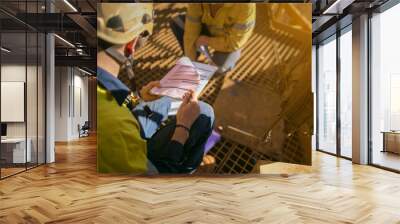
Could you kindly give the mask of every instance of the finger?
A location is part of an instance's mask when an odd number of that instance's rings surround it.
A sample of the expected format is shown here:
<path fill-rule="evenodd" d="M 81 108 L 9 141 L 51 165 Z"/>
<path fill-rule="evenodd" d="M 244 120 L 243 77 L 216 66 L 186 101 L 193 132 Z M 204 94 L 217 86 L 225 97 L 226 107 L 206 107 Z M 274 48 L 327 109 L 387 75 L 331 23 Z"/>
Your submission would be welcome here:
<path fill-rule="evenodd" d="M 189 89 L 186 93 L 186 97 L 188 98 L 189 103 L 193 101 L 192 98 L 193 92 L 190 90 Z"/>
<path fill-rule="evenodd" d="M 146 86 L 148 88 L 159 87 L 160 86 L 160 82 L 158 81 L 153 81 L 149 82 Z"/>
<path fill-rule="evenodd" d="M 149 88 L 149 84 L 147 84 L 143 86 L 141 90 L 142 91 L 143 91 L 147 92 Z"/>
<path fill-rule="evenodd" d="M 193 90 L 188 90 L 187 89 L 186 94 L 191 97 L 192 93 L 193 95 Z"/>
<path fill-rule="evenodd" d="M 159 95 L 153 95 L 152 93 L 151 98 L 152 102 L 154 100 L 156 100 L 162 97 Z"/>
<path fill-rule="evenodd" d="M 186 97 L 187 99 L 187 92 L 185 92 L 182 97 L 182 99 L 183 101 Z"/>
<path fill-rule="evenodd" d="M 157 80 L 155 81 L 150 82 L 152 86 L 159 86 L 160 85 L 160 81 Z"/>
<path fill-rule="evenodd" d="M 185 93 L 186 97 L 188 97 L 190 100 L 191 94 L 191 93 L 192 92 L 188 91 Z"/>
<path fill-rule="evenodd" d="M 198 98 L 197 94 L 193 91 L 190 91 L 190 101 L 195 102 L 197 102 L 197 98 Z"/>
<path fill-rule="evenodd" d="M 147 94 L 150 96 L 155 97 L 160 97 L 160 95 L 154 94 L 153 93 L 149 91 Z"/>
<path fill-rule="evenodd" d="M 184 95 L 182 100 L 182 104 L 188 104 L 190 101 L 190 96 L 187 91 Z"/>

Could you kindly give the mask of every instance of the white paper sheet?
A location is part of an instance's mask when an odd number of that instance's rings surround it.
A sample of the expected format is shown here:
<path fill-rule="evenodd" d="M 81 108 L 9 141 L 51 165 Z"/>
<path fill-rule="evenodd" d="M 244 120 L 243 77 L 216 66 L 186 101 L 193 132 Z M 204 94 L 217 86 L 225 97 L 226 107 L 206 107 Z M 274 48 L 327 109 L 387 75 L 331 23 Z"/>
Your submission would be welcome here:
<path fill-rule="evenodd" d="M 189 88 L 194 87 L 192 90 L 198 95 L 201 95 L 201 93 L 209 81 L 215 73 L 217 71 L 218 67 L 212 65 L 195 62 L 192 62 L 188 57 L 183 57 L 178 60 L 176 64 L 181 65 L 192 67 L 196 71 L 188 74 L 174 74 L 176 71 L 176 67 L 170 70 L 160 81 L 161 87 L 167 87 L 165 88 L 154 88 L 150 91 L 154 94 L 167 96 L 172 98 L 171 108 L 168 115 L 176 115 L 178 109 L 182 102 L 182 96 Z M 184 78 L 185 82 L 177 82 L 180 78 Z M 190 82 L 198 82 L 194 85 L 190 85 Z M 175 88 L 168 88 L 169 85 Z"/>
<path fill-rule="evenodd" d="M 201 63 L 195 62 L 191 63 L 195 66 L 196 70 L 200 77 L 200 82 L 198 86 L 195 91 L 197 95 L 201 95 L 201 91 L 202 92 L 209 81 L 218 69 L 216 66 Z M 169 112 L 169 116 L 176 115 L 178 109 L 182 102 L 181 100 L 174 99 L 172 103 L 171 102 L 171 107 Z"/>
<path fill-rule="evenodd" d="M 156 95 L 168 96 L 177 99 L 181 99 L 186 92 L 191 91 L 196 91 L 200 83 L 200 76 L 197 70 L 192 62 L 186 57 L 182 57 L 184 58 L 179 59 L 176 64 L 160 81 L 160 87 L 156 87 L 151 90 L 152 93 Z"/>

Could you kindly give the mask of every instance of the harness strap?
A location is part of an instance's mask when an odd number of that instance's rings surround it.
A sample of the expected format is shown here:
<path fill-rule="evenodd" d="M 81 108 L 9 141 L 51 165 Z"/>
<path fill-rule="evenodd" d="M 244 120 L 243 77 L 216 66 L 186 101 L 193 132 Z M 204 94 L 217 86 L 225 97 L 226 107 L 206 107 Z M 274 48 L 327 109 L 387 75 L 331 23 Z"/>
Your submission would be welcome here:
<path fill-rule="evenodd" d="M 129 82 L 131 86 L 132 90 L 132 91 L 136 91 L 136 88 L 135 75 L 132 69 L 132 64 L 131 60 L 123 55 L 119 52 L 113 47 L 111 47 L 105 50 L 105 52 L 111 57 L 119 64 L 120 64 L 120 71 L 122 71 L 128 76 L 126 77 L 118 77 L 120 80 Z M 129 79 L 127 80 L 124 79 Z"/>

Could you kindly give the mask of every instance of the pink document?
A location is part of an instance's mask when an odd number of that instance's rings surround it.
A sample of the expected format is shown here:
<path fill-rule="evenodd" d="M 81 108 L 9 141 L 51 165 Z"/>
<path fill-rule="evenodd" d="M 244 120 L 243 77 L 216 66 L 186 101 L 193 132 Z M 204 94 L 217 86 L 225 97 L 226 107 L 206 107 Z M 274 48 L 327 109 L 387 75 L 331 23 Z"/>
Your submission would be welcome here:
<path fill-rule="evenodd" d="M 163 79 L 160 80 L 160 87 L 156 87 L 151 90 L 151 94 L 167 96 L 178 99 L 181 99 L 186 92 L 190 91 L 196 91 L 196 90 L 200 83 L 200 77 L 196 70 L 195 66 L 192 63 L 189 58 L 183 57 L 177 61 L 176 65 L 165 75 Z"/>

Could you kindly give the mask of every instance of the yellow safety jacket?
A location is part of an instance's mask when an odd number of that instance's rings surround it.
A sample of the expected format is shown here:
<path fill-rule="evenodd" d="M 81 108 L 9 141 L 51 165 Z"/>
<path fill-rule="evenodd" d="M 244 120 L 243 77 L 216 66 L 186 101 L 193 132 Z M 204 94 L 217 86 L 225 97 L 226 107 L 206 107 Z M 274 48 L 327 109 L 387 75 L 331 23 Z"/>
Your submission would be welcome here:
<path fill-rule="evenodd" d="M 217 51 L 224 52 L 232 52 L 243 47 L 251 35 L 255 25 L 256 13 L 256 5 L 253 3 L 225 3 L 217 12 L 213 18 L 211 15 L 210 5 L 206 3 L 198 3 L 196 4 L 189 4 L 185 21 L 184 42 L 184 49 L 185 55 L 194 60 L 196 56 L 196 48 L 195 43 L 201 32 L 201 24 L 205 24 L 211 34 L 211 37 L 209 42 L 209 46 Z"/>
<path fill-rule="evenodd" d="M 104 70 L 98 67 L 98 82 L 109 86 L 105 89 L 104 85 L 98 85 L 97 90 L 97 121 L 98 125 L 97 138 L 97 170 L 101 173 L 118 173 L 143 174 L 147 172 L 147 148 L 146 141 L 140 137 L 140 127 L 138 122 L 129 109 L 120 102 L 118 102 L 115 96 L 122 96 L 117 98 L 124 99 L 123 95 L 127 93 L 128 89 L 116 78 Z"/>

